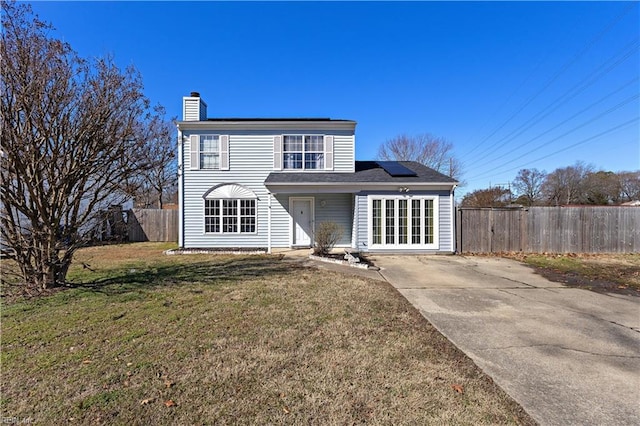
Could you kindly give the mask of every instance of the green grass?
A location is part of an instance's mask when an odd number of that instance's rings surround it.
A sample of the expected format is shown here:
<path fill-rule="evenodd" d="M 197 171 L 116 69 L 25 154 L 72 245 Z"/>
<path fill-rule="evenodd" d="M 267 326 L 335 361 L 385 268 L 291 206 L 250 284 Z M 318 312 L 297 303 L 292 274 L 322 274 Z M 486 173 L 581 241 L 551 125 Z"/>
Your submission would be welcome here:
<path fill-rule="evenodd" d="M 273 256 L 161 255 L 163 247 L 152 243 L 92 248 L 82 251 L 69 276 L 77 285 L 49 296 L 2 304 L 2 417 L 31 418 L 37 425 L 61 423 L 135 425 L 162 424 L 344 424 L 533 424 L 532 420 L 474 364 L 444 338 L 388 284 L 335 273 L 306 268 Z M 464 387 L 464 393 L 455 392 L 453 384 Z"/>

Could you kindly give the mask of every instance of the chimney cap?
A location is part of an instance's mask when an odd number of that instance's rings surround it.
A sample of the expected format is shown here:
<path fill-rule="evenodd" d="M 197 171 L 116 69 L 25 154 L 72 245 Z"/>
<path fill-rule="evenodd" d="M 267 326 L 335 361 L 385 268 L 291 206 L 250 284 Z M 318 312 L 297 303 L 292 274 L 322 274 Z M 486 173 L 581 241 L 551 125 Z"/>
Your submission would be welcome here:
<path fill-rule="evenodd" d="M 192 91 L 190 95 L 192 97 L 200 97 L 200 93 L 195 91 Z"/>

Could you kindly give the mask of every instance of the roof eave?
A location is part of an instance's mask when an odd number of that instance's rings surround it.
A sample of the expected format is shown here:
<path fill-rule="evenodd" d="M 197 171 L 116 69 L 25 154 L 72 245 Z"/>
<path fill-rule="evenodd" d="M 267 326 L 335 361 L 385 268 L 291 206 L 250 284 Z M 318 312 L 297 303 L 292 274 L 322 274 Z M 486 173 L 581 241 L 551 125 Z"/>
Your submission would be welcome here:
<path fill-rule="evenodd" d="M 396 192 L 403 188 L 402 193 L 410 195 L 412 191 L 437 190 L 442 190 L 451 191 L 456 187 L 457 183 L 447 182 L 423 182 L 419 183 L 413 182 L 337 182 L 331 183 L 309 182 L 293 182 L 289 183 L 277 182 L 265 182 L 265 186 L 273 193 L 294 193 L 298 192 L 317 193 L 355 193 L 363 191 L 391 191 Z"/>
<path fill-rule="evenodd" d="M 307 121 L 303 120 L 262 120 L 258 121 L 177 121 L 177 127 L 181 130 L 340 130 L 355 131 L 356 121 L 337 121 L 332 120 L 322 121 L 311 120 Z"/>

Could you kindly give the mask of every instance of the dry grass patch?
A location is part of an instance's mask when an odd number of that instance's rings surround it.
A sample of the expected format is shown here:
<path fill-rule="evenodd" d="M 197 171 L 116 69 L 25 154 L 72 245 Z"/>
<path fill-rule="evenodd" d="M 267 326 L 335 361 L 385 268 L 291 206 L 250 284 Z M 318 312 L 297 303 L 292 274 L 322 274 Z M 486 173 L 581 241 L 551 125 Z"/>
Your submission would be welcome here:
<path fill-rule="evenodd" d="M 538 272 L 550 279 L 570 286 L 577 287 L 603 292 L 609 292 L 633 295 L 640 295 L 640 254 L 506 254 L 505 256 L 521 261 L 537 268 Z"/>
<path fill-rule="evenodd" d="M 90 249 L 82 254 L 95 272 L 79 266 L 73 273 L 83 285 L 43 298 L 25 300 L 2 308 L 2 416 L 31 417 L 36 423 L 127 424 L 385 424 L 532 424 L 533 420 L 466 357 L 432 327 L 396 291 L 384 283 L 303 267 L 269 256 L 215 256 L 211 255 L 161 256 L 157 245 L 137 245 Z M 124 259 L 113 252 L 127 253 Z"/>

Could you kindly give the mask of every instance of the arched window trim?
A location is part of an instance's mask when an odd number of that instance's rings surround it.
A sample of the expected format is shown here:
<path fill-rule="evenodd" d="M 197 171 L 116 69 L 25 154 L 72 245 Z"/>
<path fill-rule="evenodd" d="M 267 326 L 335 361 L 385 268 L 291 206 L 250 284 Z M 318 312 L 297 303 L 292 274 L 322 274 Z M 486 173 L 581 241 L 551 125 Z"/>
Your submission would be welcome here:
<path fill-rule="evenodd" d="M 203 196 L 204 199 L 258 199 L 257 195 L 250 189 L 242 185 L 234 183 L 224 183 L 215 186 L 208 190 Z"/>

